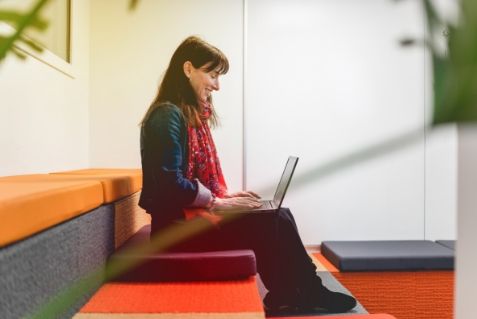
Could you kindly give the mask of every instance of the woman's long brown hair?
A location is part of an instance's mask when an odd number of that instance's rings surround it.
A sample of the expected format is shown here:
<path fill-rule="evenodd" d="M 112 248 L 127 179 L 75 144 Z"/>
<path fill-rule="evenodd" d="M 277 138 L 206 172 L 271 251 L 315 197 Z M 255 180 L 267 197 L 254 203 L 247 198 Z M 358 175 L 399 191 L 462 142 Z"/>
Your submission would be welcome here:
<path fill-rule="evenodd" d="M 183 41 L 176 50 L 173 55 L 159 87 L 158 92 L 141 122 L 143 127 L 151 115 L 162 103 L 167 102 L 173 103 L 180 108 L 187 123 L 193 127 L 197 127 L 201 125 L 201 121 L 200 117 L 201 111 L 194 92 L 183 70 L 183 66 L 186 61 L 190 61 L 195 68 L 199 68 L 207 65 L 206 71 L 209 72 L 215 70 L 220 74 L 224 74 L 228 72 L 229 66 L 228 60 L 224 54 L 217 48 L 213 46 L 196 36 L 190 36 Z M 217 125 L 217 116 L 213 107 L 212 114 L 209 119 L 209 123 L 213 126 Z M 212 103 L 211 97 L 209 96 L 209 102 Z"/>

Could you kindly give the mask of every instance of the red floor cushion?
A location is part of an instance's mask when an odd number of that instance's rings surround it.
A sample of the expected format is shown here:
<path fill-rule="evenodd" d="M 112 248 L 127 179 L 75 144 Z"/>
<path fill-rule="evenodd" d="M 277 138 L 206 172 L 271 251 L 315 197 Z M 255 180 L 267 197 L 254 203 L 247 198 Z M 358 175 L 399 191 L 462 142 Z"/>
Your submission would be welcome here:
<path fill-rule="evenodd" d="M 149 253 L 141 253 L 141 249 L 149 244 L 150 224 L 142 228 L 133 236 L 111 256 L 108 269 L 110 274 L 119 267 L 127 265 L 135 264 L 124 271 L 113 279 L 115 281 L 190 281 L 233 280 L 247 278 L 256 274 L 256 261 L 254 252 L 251 250 L 240 250 L 197 252 Z M 131 249 L 133 246 L 138 248 Z"/>

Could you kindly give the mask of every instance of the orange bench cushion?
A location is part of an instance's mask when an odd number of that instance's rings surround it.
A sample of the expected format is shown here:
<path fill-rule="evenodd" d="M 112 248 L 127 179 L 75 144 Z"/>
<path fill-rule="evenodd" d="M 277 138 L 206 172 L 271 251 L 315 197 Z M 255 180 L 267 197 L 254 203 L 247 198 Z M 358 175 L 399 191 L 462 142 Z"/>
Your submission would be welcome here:
<path fill-rule="evenodd" d="M 95 168 L 91 169 L 85 169 L 52 173 L 51 175 L 57 175 L 73 177 L 75 176 L 79 179 L 97 179 L 103 184 L 105 201 L 107 203 L 112 202 L 124 197 L 128 196 L 141 190 L 142 186 L 142 173 L 141 169 L 122 169 Z"/>
<path fill-rule="evenodd" d="M 86 180 L 82 181 L 44 180 L 41 176 L 38 180 L 30 176 L 13 176 L 0 178 L 0 247 L 24 238 L 72 218 L 97 207 L 103 203 L 103 190 L 100 182 Z"/>

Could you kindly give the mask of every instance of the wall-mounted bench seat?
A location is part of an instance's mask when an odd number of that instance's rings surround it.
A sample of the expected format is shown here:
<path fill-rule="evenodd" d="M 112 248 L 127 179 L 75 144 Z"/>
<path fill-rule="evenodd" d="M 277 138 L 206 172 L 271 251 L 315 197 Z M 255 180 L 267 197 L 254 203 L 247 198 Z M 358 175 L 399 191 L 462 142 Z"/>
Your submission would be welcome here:
<path fill-rule="evenodd" d="M 115 246 L 115 227 L 118 203 L 120 208 L 140 189 L 140 170 L 128 170 L 115 174 L 111 169 L 101 175 L 97 169 L 89 175 L 82 170 L 81 174 L 41 174 L 0 177 L 0 318 L 19 318 L 36 312 L 43 303 L 76 280 L 104 265 L 109 255 L 113 253 Z M 71 317 L 77 310 L 102 283 L 98 282 L 96 286 L 64 314 L 65 319 Z M 134 228 L 128 232 L 133 234 Z"/>
<path fill-rule="evenodd" d="M 78 170 L 66 171 L 50 174 L 60 177 L 79 180 L 86 179 L 91 179 L 98 180 L 103 184 L 104 199 L 105 203 L 113 203 L 115 212 L 114 227 L 114 232 L 115 248 L 119 247 L 141 227 L 150 223 L 150 215 L 146 214 L 138 205 L 139 198 L 142 185 L 142 171 L 138 169 L 104 168 L 91 168 Z"/>
<path fill-rule="evenodd" d="M 100 182 L 92 180 L 77 181 L 48 178 L 43 179 L 43 176 L 19 176 L 18 178 L 12 177 L 0 178 L 0 233 L 0 247 L 28 237 L 43 230 L 80 215 L 104 203 L 103 190 Z"/>
<path fill-rule="evenodd" d="M 101 182 L 103 186 L 104 198 L 104 203 L 110 203 L 135 193 L 139 191 L 142 187 L 142 174 L 140 169 L 111 169 L 105 168 L 101 169 L 95 168 L 97 169 L 85 169 L 61 172 L 48 174 L 59 178 L 79 180 L 97 180 Z"/>

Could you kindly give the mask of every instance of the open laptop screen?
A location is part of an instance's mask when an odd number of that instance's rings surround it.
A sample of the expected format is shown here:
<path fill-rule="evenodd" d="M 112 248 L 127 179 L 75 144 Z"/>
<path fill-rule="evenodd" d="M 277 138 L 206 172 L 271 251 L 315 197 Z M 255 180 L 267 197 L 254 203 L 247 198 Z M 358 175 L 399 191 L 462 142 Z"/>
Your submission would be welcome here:
<path fill-rule="evenodd" d="M 290 156 L 287 162 L 274 196 L 273 201 L 276 206 L 276 207 L 280 207 L 282 203 L 285 194 L 298 161 L 298 157 L 294 157 Z"/>

